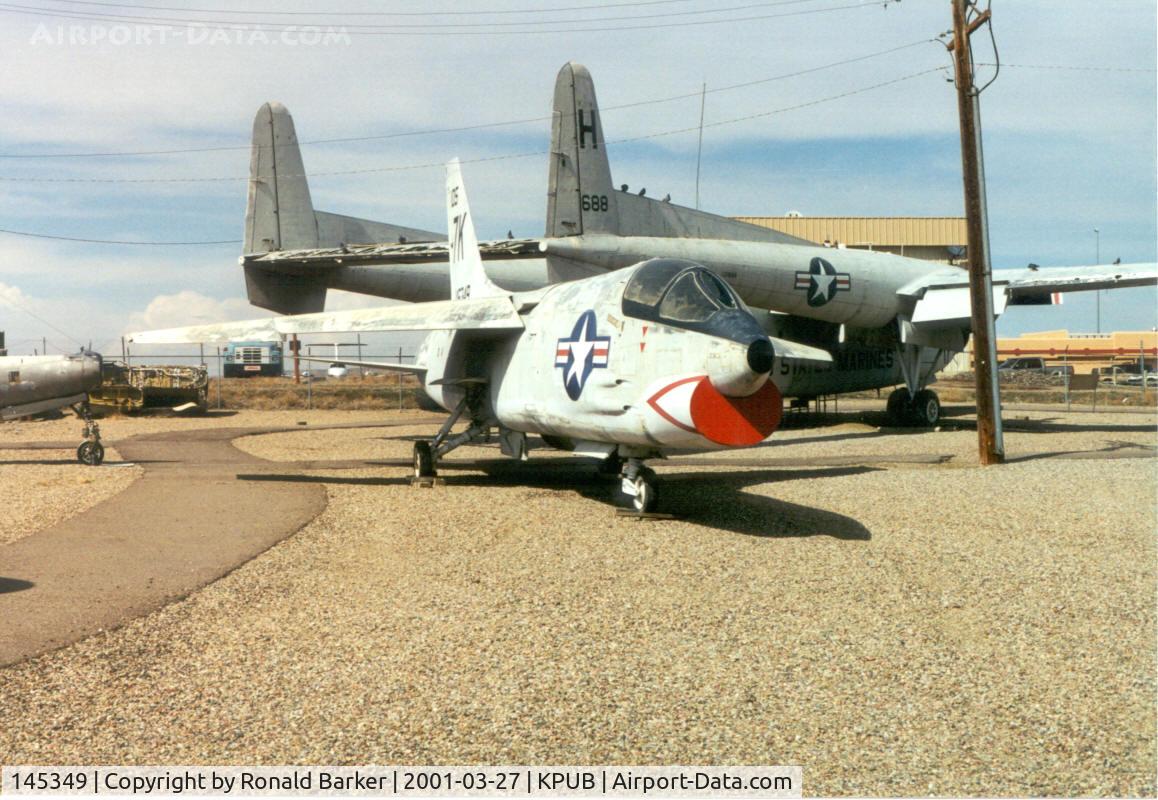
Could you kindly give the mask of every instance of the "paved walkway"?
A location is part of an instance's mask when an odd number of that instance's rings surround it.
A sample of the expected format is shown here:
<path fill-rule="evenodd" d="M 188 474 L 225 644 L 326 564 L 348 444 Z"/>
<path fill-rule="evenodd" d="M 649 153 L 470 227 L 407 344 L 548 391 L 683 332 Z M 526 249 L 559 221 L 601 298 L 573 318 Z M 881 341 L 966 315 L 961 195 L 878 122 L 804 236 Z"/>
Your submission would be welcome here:
<path fill-rule="evenodd" d="M 238 471 L 261 471 L 271 464 L 234 448 L 229 441 L 245 434 L 283 430 L 232 428 L 151 434 L 117 441 L 114 446 L 124 459 L 142 465 L 145 474 L 121 493 L 60 524 L 0 548 L 0 667 L 74 642 L 170 603 L 221 577 L 303 527 L 326 507 L 325 486 L 310 483 L 236 480 Z"/>

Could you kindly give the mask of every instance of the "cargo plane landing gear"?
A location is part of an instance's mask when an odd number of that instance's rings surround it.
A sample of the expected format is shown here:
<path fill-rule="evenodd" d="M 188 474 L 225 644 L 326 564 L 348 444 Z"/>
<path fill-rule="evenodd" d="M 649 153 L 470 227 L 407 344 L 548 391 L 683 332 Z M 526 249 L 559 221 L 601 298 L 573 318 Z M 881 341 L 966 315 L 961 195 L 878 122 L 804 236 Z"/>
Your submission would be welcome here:
<path fill-rule="evenodd" d="M 941 403 L 936 393 L 925 387 L 933 380 L 934 372 L 942 363 L 945 350 L 933 347 L 925 347 L 915 344 L 900 344 L 898 350 L 899 361 L 906 386 L 896 390 L 889 395 L 886 408 L 889 424 L 896 426 L 927 427 L 935 426 L 941 418 Z"/>
<path fill-rule="evenodd" d="M 924 389 L 917 392 L 915 396 L 911 396 L 908 388 L 900 388 L 890 394 L 887 401 L 886 412 L 890 424 L 897 426 L 932 427 L 939 422 L 941 415 L 941 405 L 938 395 L 932 390 Z"/>

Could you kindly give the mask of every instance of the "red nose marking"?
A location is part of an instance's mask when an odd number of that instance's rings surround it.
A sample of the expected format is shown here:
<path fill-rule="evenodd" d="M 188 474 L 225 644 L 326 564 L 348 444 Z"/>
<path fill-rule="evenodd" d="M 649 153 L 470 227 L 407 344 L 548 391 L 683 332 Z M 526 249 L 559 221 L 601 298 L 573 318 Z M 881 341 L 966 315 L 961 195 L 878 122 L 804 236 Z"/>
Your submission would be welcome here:
<path fill-rule="evenodd" d="M 782 396 L 771 380 L 765 382 L 761 389 L 749 396 L 736 398 L 724 396 L 712 386 L 710 380 L 702 379 L 692 394 L 690 407 L 691 417 L 698 432 L 707 439 L 718 444 L 737 447 L 757 444 L 769 436 L 779 425 L 782 415 Z"/>

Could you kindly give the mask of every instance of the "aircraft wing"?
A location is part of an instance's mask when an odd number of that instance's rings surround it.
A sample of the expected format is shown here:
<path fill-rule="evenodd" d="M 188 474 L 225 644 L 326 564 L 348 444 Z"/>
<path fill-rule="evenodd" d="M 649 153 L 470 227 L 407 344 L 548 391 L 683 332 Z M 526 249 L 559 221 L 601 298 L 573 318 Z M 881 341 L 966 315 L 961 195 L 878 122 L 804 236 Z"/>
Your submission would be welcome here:
<path fill-rule="evenodd" d="M 402 244 L 351 244 L 340 247 L 293 249 L 245 254 L 240 261 L 245 265 L 292 274 L 299 272 L 311 274 L 320 268 L 334 268 L 342 266 L 442 262 L 448 261 L 448 246 L 446 241 Z M 484 260 L 497 260 L 541 257 L 540 239 L 505 239 L 479 243 L 479 250 Z"/>
<path fill-rule="evenodd" d="M 422 375 L 427 372 L 428 367 L 411 364 L 361 361 L 342 358 L 320 358 L 312 356 L 298 356 L 299 360 L 312 362 L 332 364 L 339 363 L 348 367 L 357 367 L 394 372 L 398 372 Z"/>
<path fill-rule="evenodd" d="M 806 364 L 825 364 L 830 363 L 834 360 L 828 351 L 790 340 L 773 337 L 769 337 L 777 356 L 785 361 Z"/>
<path fill-rule="evenodd" d="M 1059 292 L 1084 291 L 1153 285 L 1158 284 L 1158 263 L 1136 263 L 1069 267 L 1049 267 L 997 270 L 993 272 L 994 283 L 1003 282 L 1012 305 L 1050 304 L 1049 294 Z"/>
<path fill-rule="evenodd" d="M 1000 315 L 1009 305 L 1049 305 L 1052 293 L 1158 285 L 1158 264 L 1152 263 L 994 270 L 992 274 L 994 313 Z M 967 326 L 971 318 L 968 273 L 960 269 L 946 269 L 923 277 L 901 288 L 898 294 L 915 298 L 916 303 L 911 316 L 912 325 L 929 328 Z"/>
<path fill-rule="evenodd" d="M 325 312 L 138 332 L 129 335 L 129 340 L 137 343 L 162 344 L 198 342 L 221 343 L 232 341 L 280 339 L 283 335 L 341 332 L 425 331 L 440 330 L 512 331 L 524 329 L 524 325 L 510 296 L 491 296 L 476 299 L 452 300 L 415 304 L 405 304 L 347 311 Z"/>

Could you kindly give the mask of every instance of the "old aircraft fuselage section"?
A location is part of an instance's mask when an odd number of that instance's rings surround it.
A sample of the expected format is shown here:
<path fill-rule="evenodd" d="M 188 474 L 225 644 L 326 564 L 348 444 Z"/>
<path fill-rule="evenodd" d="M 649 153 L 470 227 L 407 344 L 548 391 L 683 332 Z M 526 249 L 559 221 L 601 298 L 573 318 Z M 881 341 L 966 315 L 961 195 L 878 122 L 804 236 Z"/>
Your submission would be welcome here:
<path fill-rule="evenodd" d="M 66 404 L 81 402 L 87 392 L 97 388 L 101 382 L 101 360 L 98 354 L 85 353 L 77 355 L 16 356 L 0 356 L 0 412 L 4 419 L 54 409 Z"/>

